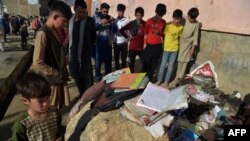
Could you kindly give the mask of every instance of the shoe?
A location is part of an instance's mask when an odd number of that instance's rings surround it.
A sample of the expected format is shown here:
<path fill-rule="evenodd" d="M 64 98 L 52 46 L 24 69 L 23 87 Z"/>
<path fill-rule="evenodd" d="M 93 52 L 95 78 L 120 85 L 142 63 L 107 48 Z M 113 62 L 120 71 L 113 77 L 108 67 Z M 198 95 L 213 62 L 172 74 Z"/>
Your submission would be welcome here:
<path fill-rule="evenodd" d="M 165 82 L 163 83 L 159 86 L 166 88 L 168 88 L 169 84 Z"/>
<path fill-rule="evenodd" d="M 160 86 L 162 82 L 160 81 L 158 81 L 154 84 Z"/>

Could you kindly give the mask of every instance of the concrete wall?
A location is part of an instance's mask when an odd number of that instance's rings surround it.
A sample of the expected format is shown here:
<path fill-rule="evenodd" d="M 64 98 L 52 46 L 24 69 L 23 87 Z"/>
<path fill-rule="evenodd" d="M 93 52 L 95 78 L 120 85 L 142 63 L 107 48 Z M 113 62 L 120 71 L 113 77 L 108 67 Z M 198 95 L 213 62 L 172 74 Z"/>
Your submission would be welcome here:
<path fill-rule="evenodd" d="M 26 0 L 6 0 L 5 3 L 7 9 L 7 13 L 12 14 L 19 14 L 23 16 L 34 15 L 39 15 L 39 11 L 40 5 L 28 5 L 28 1 Z"/>
<path fill-rule="evenodd" d="M 163 3 L 167 5 L 167 14 L 163 17 L 167 21 L 172 21 L 172 14 L 174 10 L 178 8 L 182 10 L 185 16 L 189 8 L 196 7 L 199 9 L 200 13 L 198 20 L 202 22 L 203 26 L 202 28 L 208 30 L 227 32 L 237 33 L 250 35 L 250 21 L 248 17 L 250 17 L 250 10 L 249 6 L 250 4 L 250 0 L 193 0 L 99 0 L 100 2 L 98 3 L 106 2 L 111 5 L 110 14 L 115 17 L 117 16 L 116 7 L 118 3 L 122 3 L 126 5 L 127 9 L 125 15 L 130 17 L 130 18 L 134 19 L 134 11 L 136 7 L 141 6 L 145 9 L 145 20 L 155 15 L 155 8 L 158 3 Z"/>
<path fill-rule="evenodd" d="M 240 93 L 245 94 L 250 93 L 250 56 L 250 36 L 241 35 L 225 33 L 212 32 L 208 31 L 201 31 L 201 37 L 200 46 L 197 58 L 197 64 L 200 64 L 208 60 L 211 60 L 215 66 L 215 70 L 217 73 L 220 87 L 219 88 L 227 93 L 231 93 L 236 90 L 240 91 Z"/>

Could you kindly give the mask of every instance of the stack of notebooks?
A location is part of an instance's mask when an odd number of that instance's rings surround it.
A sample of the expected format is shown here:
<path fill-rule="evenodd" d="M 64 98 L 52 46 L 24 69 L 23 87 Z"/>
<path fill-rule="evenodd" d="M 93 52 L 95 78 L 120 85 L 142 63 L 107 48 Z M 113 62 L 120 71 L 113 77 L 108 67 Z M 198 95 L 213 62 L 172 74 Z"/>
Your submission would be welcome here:
<path fill-rule="evenodd" d="M 149 81 L 148 76 L 147 78 L 146 73 L 131 73 L 130 69 L 128 68 L 123 68 L 125 69 L 118 70 L 111 73 L 103 77 L 103 80 L 107 82 L 105 83 L 111 83 L 110 87 L 115 90 L 115 92 L 125 91 L 137 89 L 144 89 L 147 84 Z"/>
<path fill-rule="evenodd" d="M 121 115 L 130 120 L 140 125 L 148 125 L 153 119 L 151 117 L 158 115 L 158 111 L 157 113 L 156 111 L 141 107 L 137 105 L 136 104 L 141 95 L 140 95 L 136 97 L 131 99 L 124 102 L 124 106 L 121 109 Z"/>

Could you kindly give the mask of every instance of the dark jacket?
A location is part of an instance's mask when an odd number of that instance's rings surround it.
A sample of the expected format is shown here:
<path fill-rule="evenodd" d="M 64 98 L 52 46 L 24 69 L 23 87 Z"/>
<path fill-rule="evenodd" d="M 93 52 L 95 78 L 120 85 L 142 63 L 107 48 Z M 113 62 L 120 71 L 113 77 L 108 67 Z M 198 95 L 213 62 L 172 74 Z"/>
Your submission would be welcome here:
<path fill-rule="evenodd" d="M 76 43 L 77 45 L 73 46 L 74 44 L 73 42 L 71 47 L 70 45 L 70 51 L 69 51 L 71 55 L 70 54 L 69 70 L 70 74 L 74 77 L 88 78 L 93 77 L 91 58 L 91 57 L 93 53 L 93 49 L 96 39 L 96 35 L 95 24 L 94 19 L 88 16 L 86 20 L 83 40 L 82 55 L 80 63 L 79 63 L 77 55 L 78 53 L 78 43 Z M 72 34 L 74 33 L 70 33 L 68 34 Z M 81 38 L 80 36 L 79 38 Z"/>

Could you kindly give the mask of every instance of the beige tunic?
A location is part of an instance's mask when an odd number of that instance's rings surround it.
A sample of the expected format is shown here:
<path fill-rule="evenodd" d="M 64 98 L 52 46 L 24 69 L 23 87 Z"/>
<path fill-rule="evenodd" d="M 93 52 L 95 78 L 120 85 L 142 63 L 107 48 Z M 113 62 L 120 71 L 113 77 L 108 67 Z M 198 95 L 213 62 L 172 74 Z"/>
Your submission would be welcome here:
<path fill-rule="evenodd" d="M 39 70 L 39 72 L 41 72 L 45 75 L 56 75 L 58 74 L 58 70 L 48 65 L 44 62 L 45 51 L 47 42 L 47 38 L 45 32 L 41 31 L 38 31 L 36 35 L 35 46 L 34 51 L 33 60 L 31 68 L 33 70 Z M 67 86 L 67 82 L 63 83 L 65 84 L 55 85 L 56 86 L 51 86 L 52 91 L 51 92 L 51 105 L 61 108 L 63 106 L 61 105 L 69 106 L 70 102 L 70 99 L 68 90 Z M 59 36 L 55 30 L 52 30 L 54 34 L 55 37 L 60 41 L 60 40 Z"/>
<path fill-rule="evenodd" d="M 181 62 L 189 62 L 190 57 L 190 53 L 191 47 L 199 45 L 198 44 L 198 37 L 199 29 L 200 25 L 199 22 L 194 23 L 190 23 L 190 22 L 187 17 L 186 20 L 183 30 L 183 32 L 180 38 L 180 45 L 178 57 L 178 61 Z"/>
<path fill-rule="evenodd" d="M 4 29 L 2 25 L 0 23 L 0 51 L 4 51 Z"/>

